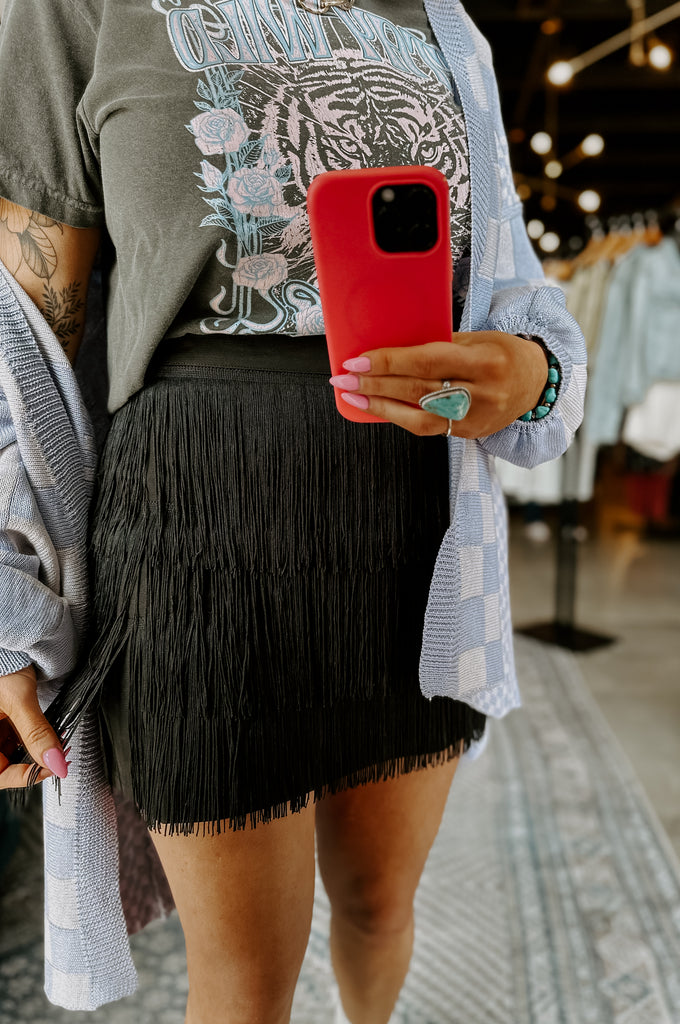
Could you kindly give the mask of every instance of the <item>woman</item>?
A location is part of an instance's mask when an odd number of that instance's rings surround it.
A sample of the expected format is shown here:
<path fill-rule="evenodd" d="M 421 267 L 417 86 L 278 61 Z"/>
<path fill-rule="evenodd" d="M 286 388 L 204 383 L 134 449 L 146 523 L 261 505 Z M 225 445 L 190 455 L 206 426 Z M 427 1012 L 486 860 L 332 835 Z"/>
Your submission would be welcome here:
<path fill-rule="evenodd" d="M 374 0 L 308 12 L 304 3 L 71 0 L 13 0 L 6 10 L 0 41 L 2 95 L 14 95 L 0 131 L 1 259 L 42 311 L 73 362 L 82 328 L 85 287 L 104 225 L 113 243 L 107 314 L 110 429 L 98 469 L 91 527 L 93 628 L 86 661 L 60 691 L 57 731 L 40 714 L 31 664 L 0 679 L 0 702 L 37 764 L 64 776 L 58 733 L 74 736 L 79 714 L 96 695 L 108 786 L 134 804 L 160 857 L 185 933 L 189 974 L 188 1024 L 287 1021 L 312 919 L 315 835 L 320 868 L 332 907 L 331 952 L 340 994 L 338 1020 L 383 1024 L 390 1018 L 408 967 L 413 941 L 413 899 L 461 754 L 484 736 L 486 716 L 501 717 L 520 703 L 512 658 L 504 512 L 490 454 L 530 466 L 563 452 L 581 418 L 585 356 L 581 336 L 556 290 L 546 287 L 528 241 L 510 172 L 489 51 L 457 0 Z M 375 428 L 346 421 L 335 410 L 305 209 L 306 188 L 324 169 L 413 163 L 439 166 L 451 186 L 456 346 L 442 338 L 415 349 L 369 351 L 334 383 L 352 401 L 392 422 Z M 449 420 L 418 405 L 447 384 L 466 387 L 472 403 L 462 421 Z M 24 768 L 0 769 L 0 786 L 25 784 Z M 49 971 L 46 991 L 66 1006 Z M 74 1009 L 98 1005 L 89 994 Z"/>

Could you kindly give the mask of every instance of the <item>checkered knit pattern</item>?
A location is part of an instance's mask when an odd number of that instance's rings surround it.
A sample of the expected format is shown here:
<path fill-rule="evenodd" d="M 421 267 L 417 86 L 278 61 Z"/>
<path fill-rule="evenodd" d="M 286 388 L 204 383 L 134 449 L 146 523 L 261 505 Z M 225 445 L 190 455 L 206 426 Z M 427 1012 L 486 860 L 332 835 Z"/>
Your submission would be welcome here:
<path fill-rule="evenodd" d="M 586 350 L 580 329 L 566 309 L 562 290 L 548 287 L 524 226 L 521 203 L 515 191 L 490 49 L 458 0 L 424 0 L 430 22 L 457 84 L 465 115 L 469 139 L 473 225 L 470 287 L 460 330 L 495 330 L 514 334 L 522 332 L 540 336 L 560 363 L 562 383 L 557 400 L 547 417 L 527 424 L 518 420 L 500 432 L 478 441 L 450 438 L 451 524 L 438 554 L 425 619 L 420 671 L 422 692 L 429 697 L 443 694 L 466 701 L 489 716 L 499 718 L 521 704 L 514 664 L 507 570 L 507 512 L 493 466 L 494 455 L 528 468 L 557 457 L 568 447 L 583 416 L 586 375 Z"/>
<path fill-rule="evenodd" d="M 586 357 L 582 333 L 565 308 L 561 291 L 547 287 L 527 236 L 512 178 L 490 50 L 458 0 L 424 0 L 430 21 L 460 93 L 469 137 L 473 224 L 470 285 L 461 328 L 539 335 L 561 363 L 562 386 L 550 413 L 541 421 L 515 423 L 480 442 L 450 438 L 451 522 L 438 555 L 425 618 L 420 672 L 423 694 L 459 698 L 497 719 L 521 703 L 514 666 L 507 572 L 507 526 L 505 505 L 493 467 L 495 454 L 524 467 L 555 458 L 567 448 L 583 414 Z M 96 461 L 93 430 L 69 361 L 37 309 L 0 263 L 0 627 L 0 675 L 35 663 L 43 708 L 74 665 L 87 627 L 89 602 L 85 543 Z M 73 738 L 72 765 L 59 797 L 52 785 L 44 785 L 45 873 L 45 990 L 51 1002 L 72 1010 L 91 1010 L 132 993 L 138 983 L 126 936 L 169 910 L 167 890 L 154 875 L 153 857 L 118 859 L 118 837 L 133 828 L 105 783 L 97 725 L 87 715 Z"/>
<path fill-rule="evenodd" d="M 94 432 L 74 374 L 61 345 L 34 304 L 0 262 L 0 592 L 3 598 L 0 616 L 0 676 L 34 663 L 42 709 L 50 703 L 64 677 L 73 670 L 89 619 L 89 592 L 86 556 L 88 516 L 97 462 Z M 126 924 L 118 892 L 118 834 L 113 795 L 104 777 L 97 721 L 87 714 L 72 738 L 70 775 L 59 786 L 43 784 L 45 856 L 45 984 L 48 997 L 56 1004 L 72 1010 L 89 1010 L 136 990 L 136 975 L 129 951 Z"/>
<path fill-rule="evenodd" d="M 39 311 L 6 271 L 0 281 L 0 517 L 0 592 L 4 596 L 0 625 L 0 674 L 7 674 L 34 662 L 38 679 L 57 681 L 73 667 L 78 641 L 88 622 L 88 595 L 84 555 L 89 504 L 96 465 L 96 451 L 89 417 L 68 359 Z"/>

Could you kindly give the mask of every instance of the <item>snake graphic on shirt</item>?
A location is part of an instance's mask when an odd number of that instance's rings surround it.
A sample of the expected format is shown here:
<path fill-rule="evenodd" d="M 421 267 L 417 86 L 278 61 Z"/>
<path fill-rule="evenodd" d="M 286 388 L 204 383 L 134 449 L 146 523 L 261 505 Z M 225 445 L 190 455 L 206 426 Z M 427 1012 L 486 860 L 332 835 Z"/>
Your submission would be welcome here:
<path fill-rule="evenodd" d="M 196 182 L 207 208 L 200 227 L 219 227 L 223 236 L 214 256 L 220 268 L 219 289 L 208 301 L 213 314 L 200 321 L 203 333 L 275 333 L 316 336 L 324 331 L 306 210 L 306 191 L 314 176 L 326 170 L 412 164 L 438 167 L 445 175 L 450 187 L 454 266 L 470 236 L 468 151 L 464 123 L 448 69 L 440 53 L 419 30 L 405 28 L 360 7 L 323 16 L 307 15 L 290 0 L 203 0 L 152 0 L 153 9 L 166 16 L 169 41 L 182 67 L 196 75 L 196 99 L 186 126 L 197 146 Z"/>

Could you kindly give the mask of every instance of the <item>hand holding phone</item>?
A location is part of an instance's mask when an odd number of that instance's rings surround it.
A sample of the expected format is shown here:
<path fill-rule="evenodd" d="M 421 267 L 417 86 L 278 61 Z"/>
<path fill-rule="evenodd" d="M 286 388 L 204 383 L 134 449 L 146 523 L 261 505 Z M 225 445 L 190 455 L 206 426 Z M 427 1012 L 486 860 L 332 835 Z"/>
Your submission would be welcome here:
<path fill-rule="evenodd" d="M 453 271 L 450 238 L 450 202 L 448 184 L 443 174 L 435 168 L 409 166 L 322 172 L 312 181 L 307 194 L 308 213 L 332 375 L 344 373 L 343 362 L 370 349 L 419 345 L 435 341 L 451 341 L 453 329 L 452 296 Z M 336 404 L 342 416 L 356 422 L 388 422 L 381 418 L 346 405 L 336 389 Z"/>

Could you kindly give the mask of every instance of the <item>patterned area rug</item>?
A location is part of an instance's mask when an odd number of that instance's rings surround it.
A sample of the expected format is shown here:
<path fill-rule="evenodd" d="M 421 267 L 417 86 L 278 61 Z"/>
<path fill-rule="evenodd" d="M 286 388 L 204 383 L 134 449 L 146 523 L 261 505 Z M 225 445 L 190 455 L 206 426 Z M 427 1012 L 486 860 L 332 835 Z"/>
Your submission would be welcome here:
<path fill-rule="evenodd" d="M 444 819 L 418 892 L 416 947 L 412 967 L 393 1019 L 397 1024 L 680 1024 L 680 863 L 630 765 L 588 691 L 571 654 L 518 637 L 517 654 L 524 708 L 490 724 L 488 747 L 478 760 L 460 764 Z M 92 1024 L 183 1024 L 187 988 L 183 941 L 176 914 L 131 940 L 141 984 L 135 996 L 90 1014 L 68 1013 L 50 1005 L 42 993 L 40 820 L 34 809 L 24 822 L 20 846 L 4 878 L 0 909 L 0 1024 L 75 1024 L 82 1019 Z M 331 1024 L 333 982 L 328 957 L 328 905 L 319 880 L 312 932 L 294 1006 L 292 1024 Z"/>

